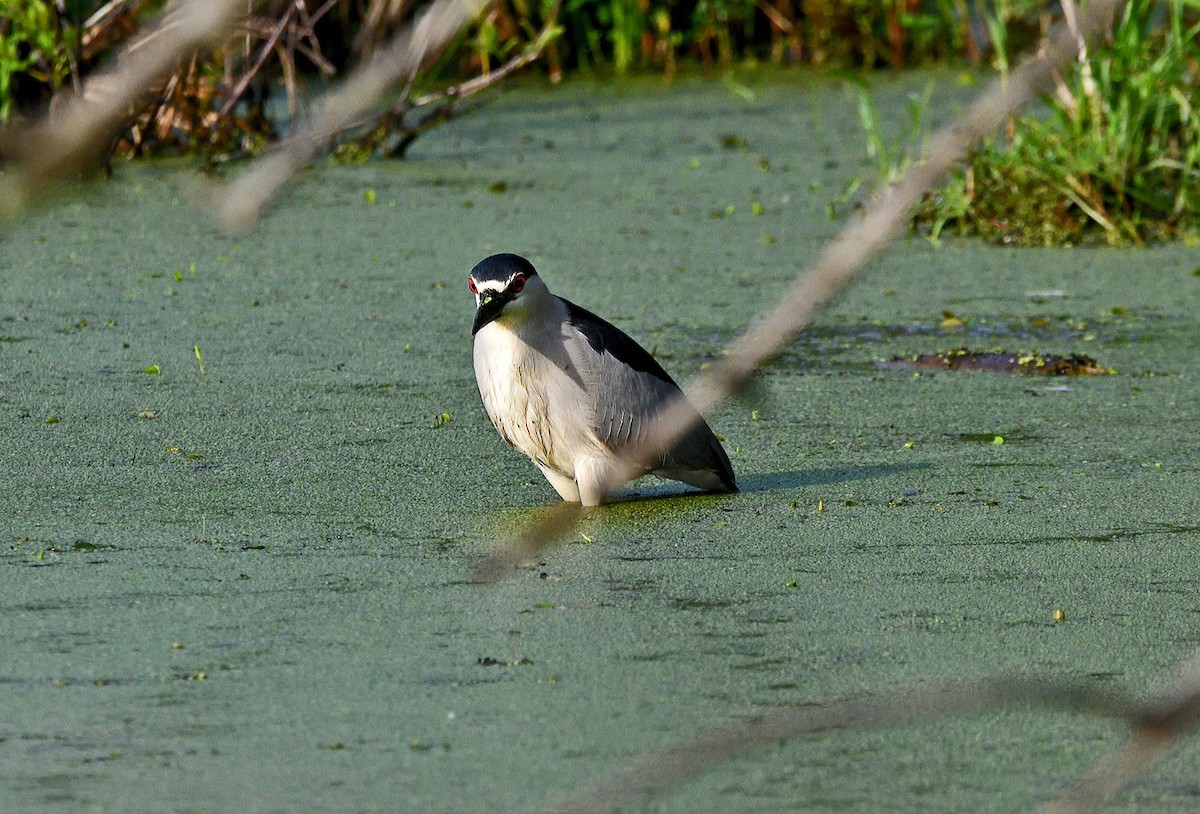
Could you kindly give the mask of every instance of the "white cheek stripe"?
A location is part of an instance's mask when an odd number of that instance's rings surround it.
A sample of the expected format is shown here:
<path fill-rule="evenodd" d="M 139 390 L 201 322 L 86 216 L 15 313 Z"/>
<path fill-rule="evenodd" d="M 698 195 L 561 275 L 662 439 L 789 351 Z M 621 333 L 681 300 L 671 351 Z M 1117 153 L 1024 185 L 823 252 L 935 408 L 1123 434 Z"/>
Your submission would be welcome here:
<path fill-rule="evenodd" d="M 489 281 L 481 282 L 471 278 L 476 290 L 475 297 L 477 308 L 481 300 L 481 294 L 484 292 L 503 293 L 505 285 L 496 281 Z"/>
<path fill-rule="evenodd" d="M 521 275 L 523 272 L 516 272 L 507 279 L 504 283 L 496 280 L 479 281 L 471 278 L 475 285 L 476 291 L 475 297 L 477 308 L 481 300 L 481 295 L 485 292 L 490 292 L 498 294 L 502 294 L 507 291 L 517 276 Z"/>

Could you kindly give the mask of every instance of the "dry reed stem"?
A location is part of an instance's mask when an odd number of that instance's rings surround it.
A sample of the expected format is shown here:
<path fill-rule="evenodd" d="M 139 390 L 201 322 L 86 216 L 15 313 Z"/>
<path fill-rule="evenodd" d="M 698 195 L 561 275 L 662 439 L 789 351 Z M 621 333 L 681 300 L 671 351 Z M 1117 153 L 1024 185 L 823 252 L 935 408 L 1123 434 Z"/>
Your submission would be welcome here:
<path fill-rule="evenodd" d="M 195 0 L 170 5 L 147 35 L 130 44 L 108 69 L 85 80 L 81 93 L 65 98 L 38 121 L 5 130 L 0 136 L 0 149 L 14 164 L 0 179 L 0 217 L 10 218 L 20 212 L 29 201 L 48 192 L 58 183 L 72 178 L 101 160 L 125 123 L 144 102 L 149 90 L 175 69 L 181 59 L 194 50 L 222 39 L 251 3 L 246 0 Z"/>
<path fill-rule="evenodd" d="M 708 415 L 727 398 L 751 382 L 760 366 L 786 349 L 882 247 L 906 224 L 910 210 L 955 166 L 982 137 L 999 129 L 1009 117 L 1052 83 L 1057 72 L 1078 56 L 1080 38 L 1090 38 L 1107 26 L 1123 0 L 1093 0 L 1079 13 L 1077 29 L 1064 28 L 1037 54 L 1011 73 L 1006 82 L 996 81 L 957 121 L 937 132 L 930 141 L 925 158 L 913 166 L 906 176 L 872 203 L 862 217 L 847 226 L 827 246 L 814 264 L 796 278 L 778 306 L 763 316 L 729 347 L 720 361 L 686 387 L 698 412 Z M 604 491 L 609 493 L 653 467 L 646 465 L 685 436 L 692 427 L 691 409 L 681 400 L 664 408 L 648 429 L 644 442 L 622 449 L 625 469 L 612 472 Z M 565 511 L 516 532 L 508 550 L 487 559 L 477 573 L 482 579 L 503 576 L 505 566 L 537 555 L 571 531 L 582 513 Z"/>
<path fill-rule="evenodd" d="M 324 99 L 309 126 L 282 142 L 277 151 L 256 161 L 252 167 L 233 181 L 211 191 L 211 198 L 218 224 L 227 231 L 235 234 L 248 232 L 256 226 L 266 206 L 286 183 L 321 150 L 330 138 L 380 100 L 389 89 L 407 79 L 449 45 L 458 32 L 488 4 L 488 0 L 436 0 L 415 22 L 401 30 L 385 47 L 375 52 L 367 64 L 354 72 L 339 88 Z"/>

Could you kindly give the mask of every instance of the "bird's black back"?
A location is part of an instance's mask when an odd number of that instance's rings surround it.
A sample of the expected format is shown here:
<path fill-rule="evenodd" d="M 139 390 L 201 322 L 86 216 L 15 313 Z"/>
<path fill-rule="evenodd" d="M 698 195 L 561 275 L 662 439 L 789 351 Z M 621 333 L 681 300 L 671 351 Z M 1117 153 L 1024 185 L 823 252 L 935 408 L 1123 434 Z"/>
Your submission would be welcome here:
<path fill-rule="evenodd" d="M 667 385 L 683 398 L 682 390 L 651 354 L 625 333 L 593 313 L 560 297 L 567 309 L 569 323 L 583 335 L 593 351 L 600 355 L 608 354 L 616 360 L 634 370 L 654 377 Z M 728 491 L 737 491 L 736 480 L 728 456 L 720 442 L 698 412 L 695 416 L 696 426 L 692 433 L 680 440 L 679 444 L 664 457 L 664 464 L 710 470 L 715 473 Z"/>
<path fill-rule="evenodd" d="M 678 388 L 675 382 L 648 351 L 621 330 L 590 311 L 567 300 L 560 298 L 567 308 L 569 321 L 585 338 L 593 350 L 598 353 L 608 353 L 616 359 L 637 371 L 649 374 Z"/>

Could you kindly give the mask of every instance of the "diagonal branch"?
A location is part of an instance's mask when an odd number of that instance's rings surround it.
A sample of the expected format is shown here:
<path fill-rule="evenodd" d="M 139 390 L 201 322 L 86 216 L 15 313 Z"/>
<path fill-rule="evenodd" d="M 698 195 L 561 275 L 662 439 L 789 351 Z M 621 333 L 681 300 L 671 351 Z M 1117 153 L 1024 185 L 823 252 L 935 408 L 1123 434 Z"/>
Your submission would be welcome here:
<path fill-rule="evenodd" d="M 714 768 L 717 763 L 800 736 L 842 730 L 867 730 L 928 723 L 944 718 L 1002 708 L 1044 708 L 1087 713 L 1123 721 L 1136 733 L 1123 748 L 1101 761 L 1074 790 L 1038 810 L 1037 814 L 1084 814 L 1095 811 L 1113 794 L 1140 776 L 1181 737 L 1192 734 L 1200 723 L 1200 653 L 1181 669 L 1173 685 L 1144 704 L 1078 683 L 1022 677 L 1001 677 L 894 688 L 866 696 L 812 706 L 767 708 L 707 730 L 641 759 L 592 787 L 544 809 L 549 814 L 607 814 L 637 805 L 651 796 L 677 786 Z"/>
<path fill-rule="evenodd" d="M 231 91 L 224 105 L 218 114 L 218 118 L 224 118 L 231 112 L 258 74 L 281 37 L 295 12 L 295 6 L 290 6 L 280 18 L 260 47 L 259 53 L 254 62 L 243 74 Z"/>

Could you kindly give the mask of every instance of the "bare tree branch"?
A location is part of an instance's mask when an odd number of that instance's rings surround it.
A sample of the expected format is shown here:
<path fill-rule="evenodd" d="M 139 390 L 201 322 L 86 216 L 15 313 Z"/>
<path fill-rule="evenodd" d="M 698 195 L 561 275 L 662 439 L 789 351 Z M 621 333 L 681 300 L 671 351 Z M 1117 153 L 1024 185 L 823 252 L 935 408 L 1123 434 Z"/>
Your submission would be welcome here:
<path fill-rule="evenodd" d="M 244 94 L 263 66 L 295 13 L 295 6 L 290 6 L 287 10 L 279 19 L 261 45 L 258 55 L 233 88 L 219 114 L 221 118 L 229 114 Z"/>
<path fill-rule="evenodd" d="M 1099 761 L 1079 782 L 1073 789 L 1038 809 L 1036 814 L 1084 814 L 1095 811 L 1128 784 L 1145 775 L 1151 767 L 1184 737 L 1192 735 L 1200 724 L 1200 651 L 1181 665 L 1171 688 L 1138 710 L 1138 717 L 1132 723 L 1135 729 L 1133 737 L 1118 750 Z"/>

